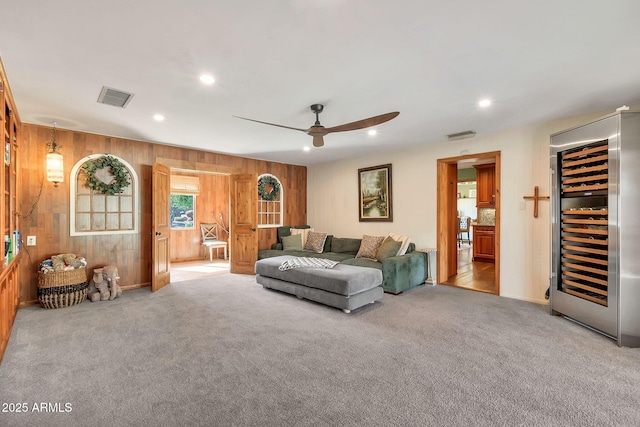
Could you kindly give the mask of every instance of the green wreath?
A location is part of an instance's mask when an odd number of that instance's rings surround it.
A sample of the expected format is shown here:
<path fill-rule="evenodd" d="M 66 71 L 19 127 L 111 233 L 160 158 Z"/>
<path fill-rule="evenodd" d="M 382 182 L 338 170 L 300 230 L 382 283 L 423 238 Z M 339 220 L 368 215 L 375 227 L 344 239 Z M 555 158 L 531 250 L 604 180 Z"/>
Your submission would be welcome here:
<path fill-rule="evenodd" d="M 275 177 L 269 175 L 265 175 L 259 179 L 258 186 L 258 192 L 261 198 L 268 201 L 273 201 L 279 196 L 280 192 L 280 185 L 278 181 Z M 267 187 L 271 187 L 271 191 L 267 192 Z"/>
<path fill-rule="evenodd" d="M 123 164 L 118 160 L 114 156 L 106 155 L 98 159 L 86 161 L 82 167 L 86 174 L 86 179 L 87 187 L 102 194 L 114 195 L 122 193 L 126 187 L 131 184 L 129 172 Z M 114 179 L 108 184 L 99 179 L 95 174 L 97 171 L 108 166 L 112 175 L 114 175 Z"/>

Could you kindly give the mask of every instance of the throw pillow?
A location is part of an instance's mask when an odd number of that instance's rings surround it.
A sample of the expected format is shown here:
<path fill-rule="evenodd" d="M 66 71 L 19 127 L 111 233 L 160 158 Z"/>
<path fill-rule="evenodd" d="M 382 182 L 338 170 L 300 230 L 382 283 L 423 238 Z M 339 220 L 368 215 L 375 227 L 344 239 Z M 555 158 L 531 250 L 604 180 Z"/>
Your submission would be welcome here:
<path fill-rule="evenodd" d="M 303 249 L 306 244 L 307 237 L 310 232 L 315 230 L 313 228 L 303 229 L 296 229 L 292 228 L 291 231 L 291 235 L 301 235 L 302 237 L 302 243 Z"/>
<path fill-rule="evenodd" d="M 361 239 L 349 238 L 338 238 L 334 236 L 331 243 L 331 247 L 330 252 L 343 253 L 357 254 L 361 244 Z"/>
<path fill-rule="evenodd" d="M 286 250 L 301 250 L 303 249 L 302 242 L 302 236 L 298 234 L 299 235 L 296 235 L 286 236 L 282 238 L 283 249 Z"/>
<path fill-rule="evenodd" d="M 406 254 L 408 248 L 410 243 L 410 238 L 407 236 L 403 236 L 392 233 L 389 233 L 388 237 L 391 237 L 395 240 L 401 242 L 401 246 L 399 250 L 398 251 L 397 256 L 400 256 Z"/>
<path fill-rule="evenodd" d="M 309 250 L 313 251 L 317 253 L 322 253 L 325 241 L 327 237 L 327 233 L 311 231 L 308 235 L 305 246 L 304 245 L 304 250 Z"/>
<path fill-rule="evenodd" d="M 329 252 L 331 251 L 333 235 L 327 235 L 322 252 Z"/>
<path fill-rule="evenodd" d="M 391 237 L 387 237 L 382 244 L 378 250 L 376 255 L 376 259 L 380 262 L 382 262 L 386 259 L 390 257 L 396 256 L 401 246 L 401 242 L 395 240 Z"/>
<path fill-rule="evenodd" d="M 376 256 L 377 252 L 385 238 L 384 236 L 375 236 L 363 235 L 362 241 L 359 249 L 357 255 L 356 253 L 356 258 L 365 258 L 369 259 L 376 260 Z"/>

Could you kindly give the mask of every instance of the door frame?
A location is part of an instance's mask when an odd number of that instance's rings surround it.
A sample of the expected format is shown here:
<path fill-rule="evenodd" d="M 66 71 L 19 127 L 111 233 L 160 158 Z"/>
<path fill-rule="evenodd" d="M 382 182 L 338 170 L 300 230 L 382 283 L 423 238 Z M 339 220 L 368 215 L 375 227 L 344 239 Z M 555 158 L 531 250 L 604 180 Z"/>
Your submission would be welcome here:
<path fill-rule="evenodd" d="M 230 177 L 231 175 L 243 173 L 242 172 L 241 168 L 229 166 L 219 165 L 197 162 L 185 161 L 173 159 L 157 157 L 155 161 L 157 163 L 168 167 L 170 172 L 175 171 L 197 173 L 204 173 L 226 175 Z M 228 251 L 230 261 L 232 257 L 232 250 L 231 239 L 229 235 Z M 229 221 L 234 214 L 233 208 L 229 202 Z M 170 191 L 170 187 L 167 190 L 167 198 L 169 197 Z M 155 264 L 155 259 L 152 259 L 152 264 Z"/>
<path fill-rule="evenodd" d="M 437 160 L 437 241 L 436 245 L 437 253 L 437 283 L 441 283 L 457 273 L 457 181 L 458 161 L 471 159 L 495 161 L 496 211 L 495 240 L 495 294 L 500 295 L 500 216 L 501 193 L 500 189 L 501 175 L 501 151 L 494 151 L 447 158 Z"/>

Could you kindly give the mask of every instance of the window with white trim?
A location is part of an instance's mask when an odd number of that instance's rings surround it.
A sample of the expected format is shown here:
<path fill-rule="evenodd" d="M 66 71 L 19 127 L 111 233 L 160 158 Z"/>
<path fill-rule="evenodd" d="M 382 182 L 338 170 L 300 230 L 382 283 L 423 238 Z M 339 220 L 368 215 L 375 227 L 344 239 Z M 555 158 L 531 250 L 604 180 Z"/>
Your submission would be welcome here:
<path fill-rule="evenodd" d="M 281 182 L 275 175 L 269 174 L 263 174 L 258 177 L 258 226 L 261 228 L 278 227 L 283 225 L 283 188 Z"/>
<path fill-rule="evenodd" d="M 86 157 L 78 161 L 72 168 L 70 179 L 70 236 L 112 234 L 130 234 L 138 232 L 139 222 L 138 178 L 134 169 L 128 162 L 114 155 L 108 155 L 119 161 L 129 174 L 130 185 L 124 188 L 123 192 L 114 195 L 104 194 L 87 186 L 87 174 L 82 168 L 83 164 L 89 160 L 97 160 L 106 154 L 94 154 Z M 110 167 L 105 167 L 95 172 L 95 176 L 106 184 L 111 184 L 115 178 L 110 171 Z"/>

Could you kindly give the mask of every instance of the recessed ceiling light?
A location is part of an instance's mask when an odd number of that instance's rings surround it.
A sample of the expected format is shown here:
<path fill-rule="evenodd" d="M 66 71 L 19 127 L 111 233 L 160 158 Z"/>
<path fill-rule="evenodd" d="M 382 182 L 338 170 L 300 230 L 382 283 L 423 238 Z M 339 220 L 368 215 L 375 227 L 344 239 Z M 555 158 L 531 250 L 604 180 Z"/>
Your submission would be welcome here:
<path fill-rule="evenodd" d="M 372 129 L 368 131 L 368 135 L 371 136 L 373 136 L 377 134 L 377 130 L 373 129 Z"/>
<path fill-rule="evenodd" d="M 491 101 L 490 99 L 483 99 L 479 101 L 478 104 L 481 107 L 486 107 L 490 106 L 492 102 Z"/>
<path fill-rule="evenodd" d="M 153 116 L 154 120 L 161 122 L 159 121 L 164 121 L 165 119 L 166 118 L 162 115 L 160 114 L 156 114 Z"/>
<path fill-rule="evenodd" d="M 307 152 L 310 151 L 310 147 L 309 146 L 305 146 L 303 149 L 303 151 Z"/>
<path fill-rule="evenodd" d="M 208 85 L 212 85 L 215 81 L 214 77 L 212 75 L 208 74 L 201 74 L 199 78 L 202 83 Z"/>

